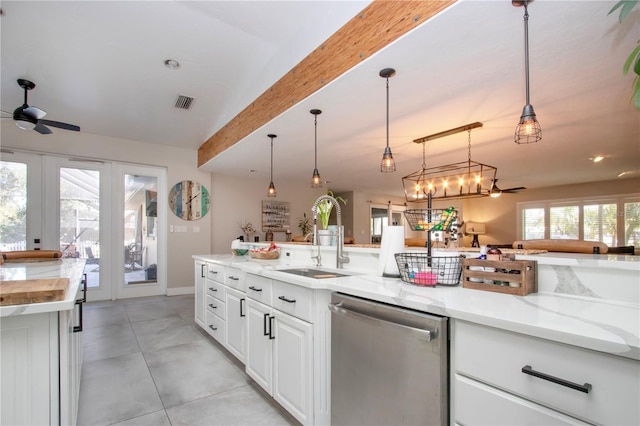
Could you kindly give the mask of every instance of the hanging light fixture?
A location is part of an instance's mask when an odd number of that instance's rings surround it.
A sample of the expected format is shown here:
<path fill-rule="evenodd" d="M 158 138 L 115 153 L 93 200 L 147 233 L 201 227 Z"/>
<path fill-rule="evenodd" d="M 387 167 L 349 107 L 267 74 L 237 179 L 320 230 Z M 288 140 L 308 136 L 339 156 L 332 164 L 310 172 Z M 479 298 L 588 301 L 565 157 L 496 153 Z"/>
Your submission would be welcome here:
<path fill-rule="evenodd" d="M 484 126 L 480 121 L 413 140 L 414 143 L 421 143 L 423 147 L 423 161 L 421 169 L 402 178 L 406 200 L 413 202 L 427 202 L 429 193 L 432 199 L 441 199 L 464 198 L 483 197 L 491 195 L 492 184 L 495 179 L 497 168 L 486 164 L 476 162 L 471 160 L 471 130 Z M 427 168 L 425 158 L 425 145 L 428 141 L 455 134 L 464 131 L 468 131 L 468 160 L 462 162 Z"/>
<path fill-rule="evenodd" d="M 277 195 L 275 186 L 273 182 L 273 139 L 277 137 L 277 135 L 273 134 L 269 134 L 267 135 L 270 139 L 271 160 L 270 165 L 270 183 L 268 188 L 268 192 L 267 196 L 270 197 L 276 197 Z"/>
<path fill-rule="evenodd" d="M 528 30 L 528 4 L 534 0 L 512 0 L 512 6 L 519 7 L 524 6 L 524 30 L 525 52 L 525 79 L 526 101 L 524 108 L 515 132 L 515 143 L 520 144 L 526 144 L 538 142 L 541 138 L 541 128 L 533 108 L 530 102 L 529 69 L 529 53 Z"/>
<path fill-rule="evenodd" d="M 395 172 L 396 168 L 395 162 L 389 145 L 389 79 L 395 75 L 396 71 L 391 68 L 385 68 L 379 72 L 380 77 L 386 78 L 386 147 L 381 162 L 380 171 L 384 173 Z"/>
<path fill-rule="evenodd" d="M 314 115 L 314 168 L 311 183 L 311 188 L 320 188 L 323 186 L 322 181 L 317 166 L 317 116 L 323 112 L 318 109 L 313 109 L 309 112 Z"/>

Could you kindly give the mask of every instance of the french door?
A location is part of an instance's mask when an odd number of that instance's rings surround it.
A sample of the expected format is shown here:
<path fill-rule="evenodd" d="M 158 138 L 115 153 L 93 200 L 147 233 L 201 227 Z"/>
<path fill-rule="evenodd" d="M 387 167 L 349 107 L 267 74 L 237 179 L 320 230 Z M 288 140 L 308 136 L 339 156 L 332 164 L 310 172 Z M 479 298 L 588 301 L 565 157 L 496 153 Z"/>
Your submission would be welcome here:
<path fill-rule="evenodd" d="M 166 293 L 166 255 L 164 227 L 166 211 L 165 203 L 157 203 L 156 199 L 166 199 L 166 170 L 161 168 L 122 165 L 99 161 L 80 160 L 41 154 L 14 152 L 3 150 L 0 154 L 0 250 L 9 251 L 40 249 L 59 249 L 65 257 L 86 259 L 85 273 L 88 281 L 88 300 L 101 300 L 161 294 Z M 154 188 L 139 187 L 132 193 L 126 188 L 127 184 L 139 184 L 142 177 L 154 182 Z M 135 220 L 126 224 L 123 217 L 135 210 Z M 127 250 L 131 244 L 142 249 L 137 254 Z M 130 272 L 137 272 L 134 279 Z M 134 177 L 126 181 L 126 175 Z M 129 235 L 136 235 L 132 241 Z"/>

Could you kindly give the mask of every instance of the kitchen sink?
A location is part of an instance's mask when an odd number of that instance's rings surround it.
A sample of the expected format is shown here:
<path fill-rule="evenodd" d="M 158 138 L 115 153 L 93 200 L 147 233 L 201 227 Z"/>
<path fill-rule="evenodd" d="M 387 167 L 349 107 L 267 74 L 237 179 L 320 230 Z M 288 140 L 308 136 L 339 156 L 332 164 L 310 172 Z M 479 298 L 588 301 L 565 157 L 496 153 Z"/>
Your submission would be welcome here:
<path fill-rule="evenodd" d="M 277 271 L 306 277 L 310 278 L 319 279 L 334 278 L 348 276 L 351 274 L 347 274 L 339 273 L 334 271 L 317 269 L 309 268 L 296 268 L 292 269 L 282 269 Z"/>

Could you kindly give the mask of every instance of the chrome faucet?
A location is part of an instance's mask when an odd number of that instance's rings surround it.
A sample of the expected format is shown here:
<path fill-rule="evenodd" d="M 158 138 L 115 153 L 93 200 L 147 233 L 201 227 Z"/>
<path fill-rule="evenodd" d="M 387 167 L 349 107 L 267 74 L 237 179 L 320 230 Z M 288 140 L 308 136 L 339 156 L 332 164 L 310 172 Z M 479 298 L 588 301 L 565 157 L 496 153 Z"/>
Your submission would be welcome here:
<path fill-rule="evenodd" d="M 327 200 L 331 202 L 336 209 L 338 235 L 336 237 L 337 246 L 336 255 L 336 269 L 343 269 L 343 264 L 348 263 L 350 259 L 343 254 L 344 244 L 344 233 L 341 221 L 341 209 L 337 200 L 333 197 L 329 195 L 322 195 L 316 199 L 312 208 L 313 218 L 313 231 L 314 239 L 313 244 L 318 246 L 318 253 L 316 256 L 312 256 L 312 259 L 316 259 L 317 263 L 316 266 L 321 266 L 321 257 L 317 226 L 318 206 L 320 202 Z"/>

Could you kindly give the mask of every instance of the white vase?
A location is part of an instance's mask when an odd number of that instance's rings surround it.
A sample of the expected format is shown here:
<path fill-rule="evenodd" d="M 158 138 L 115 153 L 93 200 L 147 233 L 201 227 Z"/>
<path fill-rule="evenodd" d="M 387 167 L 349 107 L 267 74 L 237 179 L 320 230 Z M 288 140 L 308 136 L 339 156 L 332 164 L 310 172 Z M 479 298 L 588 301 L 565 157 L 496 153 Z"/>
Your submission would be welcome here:
<path fill-rule="evenodd" d="M 318 241 L 319 245 L 326 246 L 327 246 L 331 245 L 332 237 L 333 237 L 333 233 L 332 231 L 327 229 L 328 230 L 318 230 Z"/>

